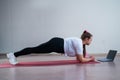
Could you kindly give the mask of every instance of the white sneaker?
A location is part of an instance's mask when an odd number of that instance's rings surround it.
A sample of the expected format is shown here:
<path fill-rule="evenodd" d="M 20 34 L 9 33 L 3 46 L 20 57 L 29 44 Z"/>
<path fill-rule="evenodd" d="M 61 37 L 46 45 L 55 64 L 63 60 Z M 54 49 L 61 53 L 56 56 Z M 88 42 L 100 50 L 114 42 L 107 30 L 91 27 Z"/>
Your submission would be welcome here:
<path fill-rule="evenodd" d="M 10 64 L 14 65 L 18 64 L 18 63 L 15 56 L 14 57 L 14 53 L 9 53 L 8 52 L 7 57 L 9 60 Z"/>

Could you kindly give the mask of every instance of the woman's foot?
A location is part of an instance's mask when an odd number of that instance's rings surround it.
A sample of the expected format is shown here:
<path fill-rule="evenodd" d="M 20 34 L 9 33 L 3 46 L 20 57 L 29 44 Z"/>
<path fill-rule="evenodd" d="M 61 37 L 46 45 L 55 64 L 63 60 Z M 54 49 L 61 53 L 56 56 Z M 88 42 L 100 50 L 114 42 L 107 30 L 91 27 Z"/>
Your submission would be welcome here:
<path fill-rule="evenodd" d="M 8 52 L 7 57 L 9 60 L 10 64 L 14 65 L 18 64 L 16 57 L 15 58 L 14 53 L 9 53 Z"/>

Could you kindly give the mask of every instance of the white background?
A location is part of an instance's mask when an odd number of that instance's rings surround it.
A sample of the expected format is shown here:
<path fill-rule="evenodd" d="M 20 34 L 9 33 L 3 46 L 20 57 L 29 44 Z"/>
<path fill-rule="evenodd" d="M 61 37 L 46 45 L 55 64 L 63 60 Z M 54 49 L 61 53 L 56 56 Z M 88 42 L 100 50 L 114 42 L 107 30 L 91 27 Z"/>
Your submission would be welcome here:
<path fill-rule="evenodd" d="M 119 51 L 120 51 L 120 0 L 0 0 L 0 53 L 14 52 L 22 49 L 26 47 L 33 47 L 38 45 L 49 40 L 51 38 L 56 36 L 65 38 L 68 37 L 80 37 L 83 31 L 86 30 L 92 33 L 93 35 L 93 40 L 92 44 L 88 47 L 87 46 L 87 51 L 90 53 L 104 53 L 108 52 L 109 49 L 115 49 Z"/>

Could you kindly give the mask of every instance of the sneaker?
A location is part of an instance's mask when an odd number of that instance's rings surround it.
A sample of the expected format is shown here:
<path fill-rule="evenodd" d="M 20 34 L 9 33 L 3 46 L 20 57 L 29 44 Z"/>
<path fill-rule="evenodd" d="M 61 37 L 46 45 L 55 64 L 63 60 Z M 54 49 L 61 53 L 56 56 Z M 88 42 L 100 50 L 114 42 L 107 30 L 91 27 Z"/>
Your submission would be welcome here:
<path fill-rule="evenodd" d="M 9 60 L 10 64 L 14 65 L 18 64 L 18 63 L 15 56 L 14 57 L 14 53 L 9 53 L 8 52 L 7 57 Z"/>

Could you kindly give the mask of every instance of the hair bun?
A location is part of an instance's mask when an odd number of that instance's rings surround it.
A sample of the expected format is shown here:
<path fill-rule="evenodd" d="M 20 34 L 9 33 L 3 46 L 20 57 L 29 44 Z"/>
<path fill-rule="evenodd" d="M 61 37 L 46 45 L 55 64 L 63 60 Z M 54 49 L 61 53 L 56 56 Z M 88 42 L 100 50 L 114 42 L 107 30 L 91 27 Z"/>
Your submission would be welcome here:
<path fill-rule="evenodd" d="M 85 30 L 84 33 L 87 33 L 87 30 Z"/>

